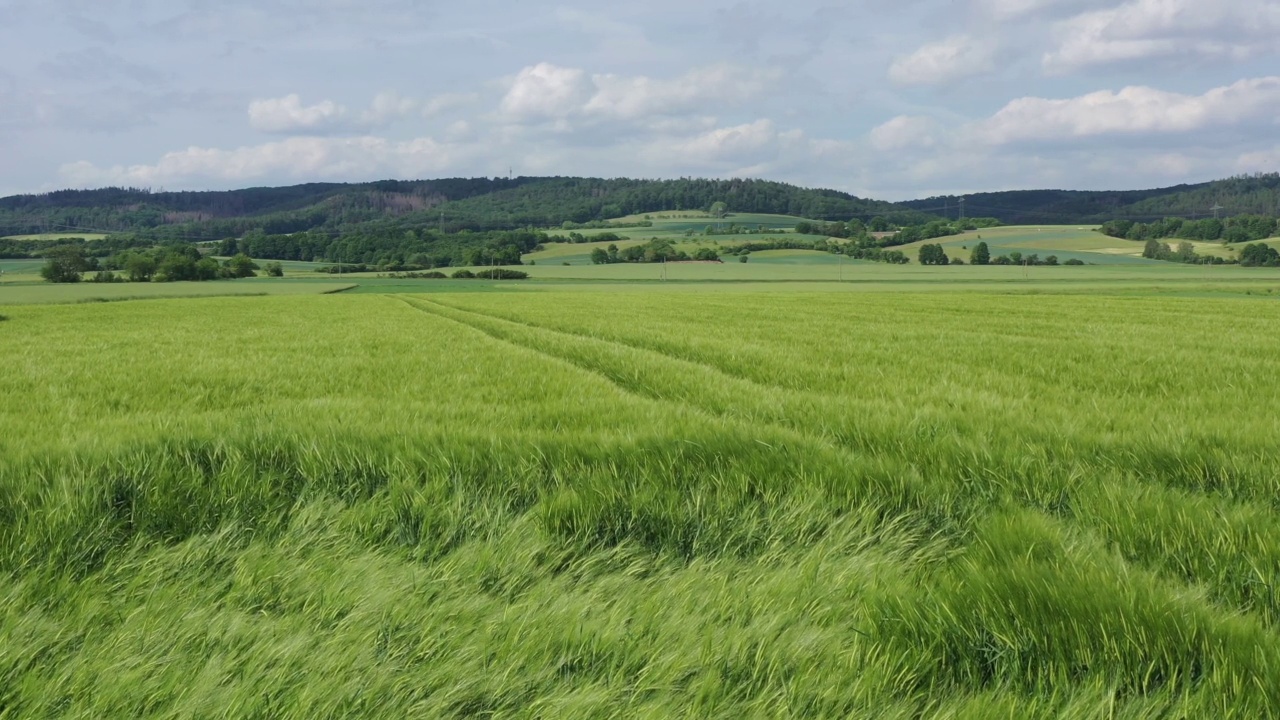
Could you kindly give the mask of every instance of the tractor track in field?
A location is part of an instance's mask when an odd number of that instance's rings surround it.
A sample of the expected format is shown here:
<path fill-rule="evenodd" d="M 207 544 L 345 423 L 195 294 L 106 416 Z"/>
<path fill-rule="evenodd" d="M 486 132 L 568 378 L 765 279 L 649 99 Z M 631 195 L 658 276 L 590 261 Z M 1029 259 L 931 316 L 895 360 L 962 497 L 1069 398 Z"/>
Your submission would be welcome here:
<path fill-rule="evenodd" d="M 915 485 L 882 477 L 888 468 L 877 459 L 883 452 L 893 464 L 927 474 L 927 470 L 889 448 L 856 449 L 787 422 L 784 403 L 769 403 L 767 395 L 784 393 L 795 397 L 797 393 L 759 384 L 725 373 L 716 367 L 667 355 L 656 350 L 498 317 L 420 298 L 396 298 L 420 312 L 455 322 L 487 336 L 568 364 L 606 381 L 628 395 L 673 406 L 740 427 L 748 432 L 759 428 L 799 446 L 827 453 L 872 471 L 855 502 L 897 505 L 884 519 L 924 512 L 926 517 L 949 516 L 948 508 L 935 507 L 928 498 L 928 485 Z M 604 353 L 624 353 L 664 362 L 681 369 L 675 378 L 698 372 L 715 381 L 737 386 L 737 391 L 728 392 L 735 402 L 723 408 L 703 397 L 658 389 L 641 378 L 654 370 L 626 374 L 568 348 L 570 344 L 598 346 Z M 1106 528 L 1078 515 L 1059 517 L 1033 503 L 1016 503 L 1041 515 L 1046 521 L 1083 531 L 1096 542 L 1115 541 Z M 1129 556 L 1126 563 L 1162 578 L 1170 587 L 1184 590 L 1189 586 L 1186 577 L 1164 566 L 1161 553 L 1151 556 Z M 1223 498 L 1208 491 L 1189 492 L 1189 503 L 1199 499 L 1223 504 L 1222 511 L 1247 511 L 1252 504 Z M 774 412 L 761 415 L 733 410 L 750 393 L 754 403 L 770 404 Z M 956 526 L 947 531 L 934 527 L 962 547 L 964 531 Z M 1144 481 L 1130 488 L 1131 493 L 1142 494 Z M 567 342 L 559 346 L 547 339 L 561 336 Z M 542 335 L 542 343 L 519 334 Z M 706 381 L 693 384 L 701 390 L 707 387 Z M 1165 487 L 1165 483 L 1155 482 L 1155 487 Z"/>
<path fill-rule="evenodd" d="M 554 349 L 524 341 L 512 336 L 520 332 L 564 337 L 580 344 L 595 344 L 608 353 L 630 353 L 672 364 L 690 366 L 684 369 L 712 375 L 714 379 L 737 385 L 747 385 L 746 390 L 769 393 L 783 392 L 781 388 L 759 385 L 724 373 L 715 367 L 674 357 L 652 350 L 600 338 L 585 336 L 465 310 L 424 299 L 397 297 L 403 302 L 420 311 L 456 322 L 488 336 L 572 365 L 580 370 L 603 378 L 623 392 L 648 400 L 669 403 L 698 411 L 709 416 L 736 422 L 745 421 L 820 444 L 831 450 L 854 455 L 854 451 L 797 427 L 765 417 L 717 408 L 706 402 L 698 402 L 688 395 L 680 396 L 661 390 L 642 380 L 643 372 L 627 373 L 589 361 L 580 353 Z M 780 417 L 782 413 L 774 412 L 769 415 Z M 502 330 L 503 324 L 512 328 Z"/>

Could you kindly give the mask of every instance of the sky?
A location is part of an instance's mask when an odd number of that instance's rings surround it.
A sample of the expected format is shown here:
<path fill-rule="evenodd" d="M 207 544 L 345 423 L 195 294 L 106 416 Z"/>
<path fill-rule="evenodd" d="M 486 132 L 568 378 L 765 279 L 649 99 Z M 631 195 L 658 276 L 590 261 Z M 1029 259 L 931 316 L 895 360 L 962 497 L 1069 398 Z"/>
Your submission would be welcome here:
<path fill-rule="evenodd" d="M 649 0 L 643 3 L 392 0 L 0 0 L 0 195 L 78 187 L 125 186 L 159 189 L 219 189 L 325 181 L 521 175 L 581 175 L 607 177 L 754 177 L 832 188 L 887 201 L 1012 188 L 1136 189 L 1280 170 L 1280 0 L 921 0 L 816 2 L 811 0 Z"/>

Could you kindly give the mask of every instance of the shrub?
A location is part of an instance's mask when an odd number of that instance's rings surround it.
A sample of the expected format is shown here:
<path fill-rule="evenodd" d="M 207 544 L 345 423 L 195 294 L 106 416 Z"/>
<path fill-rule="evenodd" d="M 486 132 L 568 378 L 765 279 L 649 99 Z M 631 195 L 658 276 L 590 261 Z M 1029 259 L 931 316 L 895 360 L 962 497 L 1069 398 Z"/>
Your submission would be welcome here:
<path fill-rule="evenodd" d="M 454 272 L 451 277 L 455 279 L 472 279 L 476 278 L 476 274 L 468 270 L 462 269 Z"/>
<path fill-rule="evenodd" d="M 523 280 L 529 277 L 527 273 L 503 268 L 496 268 L 475 273 L 474 277 L 481 279 L 504 280 Z"/>
<path fill-rule="evenodd" d="M 1076 258 L 1072 258 L 1067 260 L 1062 264 L 1072 266 L 1082 266 L 1085 264 L 1083 261 Z"/>
<path fill-rule="evenodd" d="M 228 277 L 237 278 L 247 278 L 256 276 L 256 270 L 260 268 L 253 260 L 243 253 L 239 253 L 228 260 L 224 264 L 224 268 Z"/>
<path fill-rule="evenodd" d="M 107 270 L 100 270 L 92 276 L 89 282 L 96 283 L 110 283 L 123 282 L 123 278 L 117 276 L 114 272 Z"/>
<path fill-rule="evenodd" d="M 0 315 L 0 322 L 4 322 L 9 320 L 9 317 L 5 315 L 1 314 Z"/>
<path fill-rule="evenodd" d="M 748 255 L 742 254 L 744 255 L 739 256 L 739 262 L 742 263 L 747 263 L 749 259 Z"/>
<path fill-rule="evenodd" d="M 266 263 L 265 270 L 266 274 L 270 277 L 284 277 L 284 271 L 281 263 L 277 262 Z"/>

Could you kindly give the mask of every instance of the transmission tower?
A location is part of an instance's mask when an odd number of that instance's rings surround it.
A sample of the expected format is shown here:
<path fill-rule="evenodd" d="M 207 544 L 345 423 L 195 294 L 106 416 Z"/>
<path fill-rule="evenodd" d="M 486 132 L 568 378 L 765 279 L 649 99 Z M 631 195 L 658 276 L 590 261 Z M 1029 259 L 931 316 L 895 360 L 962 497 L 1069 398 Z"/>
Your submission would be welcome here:
<path fill-rule="evenodd" d="M 1215 204 L 1211 209 L 1214 214 L 1214 219 L 1220 219 L 1220 212 L 1225 209 L 1224 207 L 1219 204 Z"/>
<path fill-rule="evenodd" d="M 965 219 L 965 206 L 966 200 L 963 196 L 959 200 L 959 220 L 962 221 Z"/>

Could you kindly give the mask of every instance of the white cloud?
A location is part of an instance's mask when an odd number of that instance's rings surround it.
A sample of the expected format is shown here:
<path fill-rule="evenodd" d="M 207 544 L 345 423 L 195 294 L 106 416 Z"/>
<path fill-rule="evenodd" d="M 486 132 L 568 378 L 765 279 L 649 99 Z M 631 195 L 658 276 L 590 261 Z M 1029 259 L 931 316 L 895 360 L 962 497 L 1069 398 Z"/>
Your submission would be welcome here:
<path fill-rule="evenodd" d="M 776 71 L 756 70 L 724 63 L 697 69 L 672 79 L 606 74 L 587 75 L 583 70 L 542 63 L 522 70 L 514 79 L 499 108 L 503 120 L 520 124 L 531 124 L 554 120 L 561 130 L 571 129 L 570 120 L 580 125 L 610 121 L 636 124 L 658 132 L 674 123 L 684 126 L 703 124 L 703 118 L 728 107 L 735 107 L 762 94 L 774 86 L 781 76 Z"/>
<path fill-rule="evenodd" d="M 500 109 L 503 114 L 516 121 L 546 120 L 566 117 L 589 98 L 591 90 L 587 74 L 581 69 L 559 67 L 548 63 L 541 63 L 535 66 L 527 67 L 518 73 L 500 104 Z"/>
<path fill-rule="evenodd" d="M 646 76 L 623 77 L 612 75 L 595 75 L 592 79 L 596 91 L 583 109 L 584 113 L 631 120 L 657 115 L 664 115 L 694 111 L 715 112 L 719 106 L 758 96 L 771 87 L 778 79 L 778 73 L 770 71 L 755 71 L 726 64 L 720 64 L 690 72 L 683 76 L 669 80 L 654 79 Z"/>
<path fill-rule="evenodd" d="M 1116 7 L 1085 13 L 1059 24 L 1053 31 L 1059 42 L 1055 50 L 1044 55 L 1043 64 L 1051 72 L 1065 72 L 1095 65 L 1163 57 L 1183 56 L 1237 60 L 1275 52 L 1280 48 L 1277 37 L 1280 32 L 1280 4 L 1272 0 L 1217 0 L 1213 2 L 1194 0 L 1130 0 Z"/>
<path fill-rule="evenodd" d="M 904 115 L 896 117 L 873 129 L 870 134 L 871 146 L 882 153 L 913 148 L 930 148 L 936 144 L 936 135 L 940 129 L 937 121 L 926 117 Z"/>
<path fill-rule="evenodd" d="M 889 78 L 895 83 L 902 85 L 920 85 L 935 84 L 988 72 L 995 68 L 995 58 L 996 44 L 994 40 L 986 40 L 967 35 L 956 35 L 938 42 L 924 45 L 912 54 L 895 59 L 889 70 Z"/>
<path fill-rule="evenodd" d="M 763 119 L 752 123 L 712 130 L 684 140 L 666 144 L 672 157 L 704 162 L 730 162 L 738 164 L 752 163 L 777 154 L 780 136 L 773 120 Z"/>
<path fill-rule="evenodd" d="M 257 130 L 270 133 L 323 132 L 334 128 L 343 123 L 347 115 L 347 108 L 328 100 L 309 106 L 303 106 L 299 95 L 291 94 L 281 98 L 257 100 L 250 103 L 248 111 L 251 126 Z"/>
<path fill-rule="evenodd" d="M 256 130 L 276 134 L 363 134 L 374 128 L 383 127 L 416 114 L 430 118 L 467 105 L 480 99 L 477 94 L 447 94 L 434 97 L 424 102 L 402 95 L 395 91 L 382 91 L 375 96 L 367 109 L 357 113 L 340 104 L 328 100 L 305 107 L 298 94 L 292 94 L 279 98 L 252 101 L 248 110 L 251 126 Z"/>
<path fill-rule="evenodd" d="M 361 123 L 368 126 L 377 126 L 386 124 L 404 117 L 413 112 L 418 104 L 415 100 L 404 97 L 393 91 L 385 91 L 376 95 L 369 109 L 362 113 L 360 119 Z"/>
<path fill-rule="evenodd" d="M 60 175 L 75 186 L 123 185 L 140 186 L 187 186 L 195 182 L 243 182 L 269 178 L 312 179 L 334 179 L 388 177 L 412 178 L 439 173 L 451 168 L 459 158 L 459 148 L 439 143 L 429 137 L 400 142 L 377 137 L 347 138 L 300 137 L 229 150 L 194 147 L 166 154 L 155 164 L 101 168 L 85 161 L 62 166 Z"/>
<path fill-rule="evenodd" d="M 1074 98 L 1057 100 L 1029 97 L 1014 100 L 976 128 L 979 137 L 994 144 L 1034 140 L 1056 140 L 1118 134 L 1157 134 L 1187 132 L 1222 126 L 1234 126 L 1253 121 L 1273 123 L 1280 112 L 1280 76 L 1238 81 L 1232 85 L 1213 89 L 1200 96 L 1190 96 L 1142 86 L 1127 87 L 1118 92 L 1101 91 Z"/>

